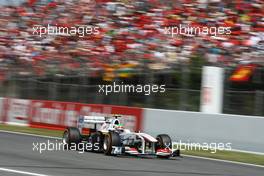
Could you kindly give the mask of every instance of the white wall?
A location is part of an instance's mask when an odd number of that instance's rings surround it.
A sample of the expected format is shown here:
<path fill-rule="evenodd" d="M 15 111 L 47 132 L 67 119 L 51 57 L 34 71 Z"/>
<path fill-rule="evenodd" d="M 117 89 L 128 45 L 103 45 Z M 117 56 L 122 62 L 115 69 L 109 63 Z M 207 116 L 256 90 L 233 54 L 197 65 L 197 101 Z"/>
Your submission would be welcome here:
<path fill-rule="evenodd" d="M 168 110 L 145 109 L 144 114 L 144 119 L 142 127 L 144 131 L 153 135 L 161 134 L 162 133 L 166 133 L 170 135 L 174 141 L 190 142 L 207 143 L 219 142 L 224 143 L 232 143 L 232 149 L 241 150 L 264 153 L 264 117 L 244 116 L 235 115 L 215 114 L 208 114 L 193 112 L 176 111 Z"/>

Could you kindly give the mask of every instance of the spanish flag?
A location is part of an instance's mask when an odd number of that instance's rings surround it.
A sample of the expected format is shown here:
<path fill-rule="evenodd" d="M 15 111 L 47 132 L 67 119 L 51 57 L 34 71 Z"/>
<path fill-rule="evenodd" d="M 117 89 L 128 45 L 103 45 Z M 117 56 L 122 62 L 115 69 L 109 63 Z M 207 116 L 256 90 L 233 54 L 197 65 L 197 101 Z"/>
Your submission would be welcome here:
<path fill-rule="evenodd" d="M 242 65 L 237 68 L 233 73 L 230 78 L 230 81 L 235 82 L 248 82 L 253 74 L 256 67 L 256 65 L 254 64 L 251 64 L 247 65 Z"/>

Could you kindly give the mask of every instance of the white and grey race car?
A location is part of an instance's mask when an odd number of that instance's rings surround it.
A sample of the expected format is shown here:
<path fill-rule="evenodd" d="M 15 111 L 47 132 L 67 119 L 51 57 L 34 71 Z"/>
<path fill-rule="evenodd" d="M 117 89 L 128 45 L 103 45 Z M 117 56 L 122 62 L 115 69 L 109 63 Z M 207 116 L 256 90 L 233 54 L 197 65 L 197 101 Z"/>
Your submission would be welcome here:
<path fill-rule="evenodd" d="M 69 146 L 75 144 L 84 143 L 88 143 L 91 147 L 90 151 L 97 152 L 101 152 L 107 155 L 118 155 L 151 156 L 156 156 L 159 158 L 168 158 L 180 155 L 180 150 L 172 150 L 172 142 L 170 137 L 166 134 L 160 134 L 155 138 L 148 134 L 139 132 L 133 132 L 128 129 L 124 128 L 119 119 L 120 116 L 115 115 L 110 118 L 105 117 L 93 116 L 80 116 L 78 122 L 77 127 L 69 127 L 64 131 L 63 136 L 63 142 Z M 89 131 L 87 135 L 82 134 L 84 128 L 88 128 Z"/>

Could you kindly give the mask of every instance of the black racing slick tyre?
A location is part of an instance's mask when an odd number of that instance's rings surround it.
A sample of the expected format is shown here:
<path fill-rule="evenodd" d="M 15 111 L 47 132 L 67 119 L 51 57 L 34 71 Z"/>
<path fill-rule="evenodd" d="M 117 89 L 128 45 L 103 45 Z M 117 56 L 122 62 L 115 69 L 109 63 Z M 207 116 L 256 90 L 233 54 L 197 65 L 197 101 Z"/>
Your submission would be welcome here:
<path fill-rule="evenodd" d="M 158 142 L 156 144 L 156 151 L 159 149 L 165 149 L 167 148 L 172 149 L 172 142 L 170 137 L 168 136 L 170 135 L 165 134 L 161 134 L 156 137 L 156 138 Z M 157 156 L 160 158 L 168 158 L 171 156 Z"/>
<path fill-rule="evenodd" d="M 104 136 L 103 149 L 105 155 L 113 155 L 112 152 L 113 146 L 120 147 L 122 146 L 121 140 L 119 134 L 115 132 L 110 132 Z"/>
<path fill-rule="evenodd" d="M 81 135 L 79 129 L 74 127 L 69 127 L 64 131 L 63 136 L 63 143 L 67 145 L 69 147 L 74 144 L 79 144 L 81 141 Z"/>
<path fill-rule="evenodd" d="M 162 148 L 162 149 L 166 148 L 170 148 L 171 150 L 172 146 L 172 142 L 170 137 L 168 136 L 170 135 L 165 134 L 161 134 L 159 135 L 155 138 L 159 141 L 158 142 L 156 147 L 158 148 Z"/>

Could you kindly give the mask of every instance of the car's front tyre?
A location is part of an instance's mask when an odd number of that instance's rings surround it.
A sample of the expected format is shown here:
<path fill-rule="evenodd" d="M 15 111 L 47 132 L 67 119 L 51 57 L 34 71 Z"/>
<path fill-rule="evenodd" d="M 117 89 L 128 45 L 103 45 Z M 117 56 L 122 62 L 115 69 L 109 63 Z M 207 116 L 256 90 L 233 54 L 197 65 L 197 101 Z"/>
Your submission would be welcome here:
<path fill-rule="evenodd" d="M 116 147 L 120 147 L 122 146 L 121 139 L 118 133 L 114 132 L 110 131 L 112 132 L 107 133 L 104 138 L 103 146 L 103 150 L 105 155 L 113 155 L 112 152 L 112 150 L 114 146 Z"/>
<path fill-rule="evenodd" d="M 163 153 L 163 155 L 157 155 L 158 158 L 167 158 L 167 159 L 171 157 L 171 156 L 170 152 L 171 154 L 172 145 L 172 141 L 169 135 L 165 134 L 161 134 L 156 137 L 156 138 L 158 142 L 156 144 L 156 152 L 161 151 L 160 153 Z"/>

